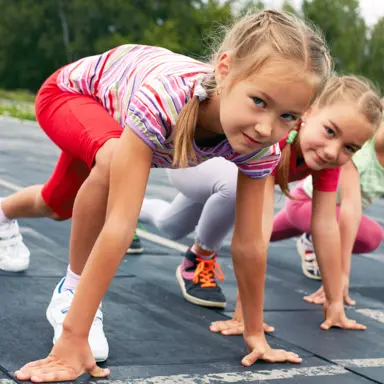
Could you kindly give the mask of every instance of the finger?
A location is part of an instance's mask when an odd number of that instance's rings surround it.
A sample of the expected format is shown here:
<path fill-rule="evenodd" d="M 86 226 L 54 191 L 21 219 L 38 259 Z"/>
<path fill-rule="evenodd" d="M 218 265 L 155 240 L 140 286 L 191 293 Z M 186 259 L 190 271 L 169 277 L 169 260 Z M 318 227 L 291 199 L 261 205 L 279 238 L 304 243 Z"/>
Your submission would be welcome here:
<path fill-rule="evenodd" d="M 321 305 L 325 303 L 325 296 L 320 296 L 322 297 L 318 296 L 320 297 L 316 297 L 313 302 L 314 304 Z"/>
<path fill-rule="evenodd" d="M 284 350 L 271 350 L 271 351 L 264 355 L 262 359 L 266 361 L 274 363 L 277 362 L 285 362 L 300 363 L 302 360 L 297 354 L 292 352 L 288 352 Z"/>
<path fill-rule="evenodd" d="M 211 324 L 210 329 L 213 332 L 220 332 L 224 330 L 230 329 L 236 327 L 237 327 L 242 324 L 241 323 L 237 321 L 229 320 L 225 321 L 218 321 Z"/>
<path fill-rule="evenodd" d="M 244 332 L 244 326 L 240 325 L 242 326 L 239 326 L 223 330 L 221 333 L 222 334 L 226 336 L 235 335 L 242 335 Z"/>
<path fill-rule="evenodd" d="M 302 298 L 306 301 L 306 302 L 313 303 L 313 299 L 314 300 L 312 296 L 313 295 L 309 296 L 306 296 Z"/>
<path fill-rule="evenodd" d="M 259 359 L 263 356 L 263 352 L 257 351 L 253 351 L 250 353 L 242 359 L 242 365 L 247 367 L 252 365 Z"/>
<path fill-rule="evenodd" d="M 88 373 L 93 377 L 105 377 L 109 375 L 110 375 L 110 370 L 107 368 L 104 369 L 95 364 L 92 368 L 88 370 Z"/>
<path fill-rule="evenodd" d="M 265 323 L 263 324 L 264 332 L 271 333 L 275 331 L 275 328 Z"/>
<path fill-rule="evenodd" d="M 367 328 L 365 325 L 358 323 L 354 320 L 349 320 L 346 322 L 342 323 L 342 325 L 341 325 L 343 329 L 358 330 L 366 330 Z"/>
<path fill-rule="evenodd" d="M 345 303 L 350 306 L 354 306 L 356 305 L 356 301 L 352 299 L 351 298 L 348 294 L 345 298 Z"/>
<path fill-rule="evenodd" d="M 331 320 L 326 320 L 321 324 L 320 328 L 323 330 L 327 330 L 333 326 L 333 324 Z"/>
<path fill-rule="evenodd" d="M 31 381 L 34 382 L 51 382 L 70 381 L 74 380 L 82 374 L 82 372 L 81 372 L 77 374 L 74 369 L 73 369 L 66 367 L 63 369 L 59 370 L 52 367 L 51 371 L 40 375 L 39 376 L 35 375 L 31 375 Z"/>

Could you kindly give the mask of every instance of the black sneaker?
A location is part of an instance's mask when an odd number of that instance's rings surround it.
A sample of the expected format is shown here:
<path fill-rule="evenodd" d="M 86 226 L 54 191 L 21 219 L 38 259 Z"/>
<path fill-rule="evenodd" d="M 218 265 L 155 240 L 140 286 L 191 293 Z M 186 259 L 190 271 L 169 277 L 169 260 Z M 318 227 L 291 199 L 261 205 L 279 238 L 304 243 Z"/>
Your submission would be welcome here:
<path fill-rule="evenodd" d="M 225 308 L 226 304 L 226 299 L 220 287 L 216 281 L 216 278 L 221 281 L 225 279 L 219 265 L 216 262 L 216 253 L 211 259 L 203 259 L 194 254 L 189 248 L 182 262 L 176 270 L 176 276 L 185 299 L 190 302 L 201 306 L 221 308 Z"/>
<path fill-rule="evenodd" d="M 141 243 L 141 241 L 135 231 L 135 233 L 132 242 L 130 246 L 127 251 L 128 254 L 139 254 L 143 253 L 144 249 Z"/>

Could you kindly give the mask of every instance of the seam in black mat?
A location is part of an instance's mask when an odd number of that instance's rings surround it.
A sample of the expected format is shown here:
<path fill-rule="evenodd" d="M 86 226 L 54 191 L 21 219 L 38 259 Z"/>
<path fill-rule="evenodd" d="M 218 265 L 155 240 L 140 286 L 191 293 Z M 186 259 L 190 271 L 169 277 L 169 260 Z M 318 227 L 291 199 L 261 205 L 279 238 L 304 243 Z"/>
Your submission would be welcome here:
<path fill-rule="evenodd" d="M 17 383 L 22 384 L 18 379 L 13 376 L 12 375 L 10 372 L 1 365 L 0 366 L 0 371 L 5 374 L 8 378 Z"/>

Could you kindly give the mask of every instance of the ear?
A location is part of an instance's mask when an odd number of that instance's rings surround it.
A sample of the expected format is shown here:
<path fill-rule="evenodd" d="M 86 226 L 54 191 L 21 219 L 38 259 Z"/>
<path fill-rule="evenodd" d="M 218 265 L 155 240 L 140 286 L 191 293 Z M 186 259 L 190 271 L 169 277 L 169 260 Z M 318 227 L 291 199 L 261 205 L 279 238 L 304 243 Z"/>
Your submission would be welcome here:
<path fill-rule="evenodd" d="M 216 81 L 217 83 L 221 83 L 228 75 L 230 71 L 231 67 L 231 59 L 230 55 L 226 52 L 220 56 L 216 65 L 215 72 Z"/>
<path fill-rule="evenodd" d="M 306 122 L 307 118 L 308 119 L 312 112 L 312 107 L 310 107 L 310 109 L 309 107 L 303 115 L 301 119 L 304 122 Z"/>

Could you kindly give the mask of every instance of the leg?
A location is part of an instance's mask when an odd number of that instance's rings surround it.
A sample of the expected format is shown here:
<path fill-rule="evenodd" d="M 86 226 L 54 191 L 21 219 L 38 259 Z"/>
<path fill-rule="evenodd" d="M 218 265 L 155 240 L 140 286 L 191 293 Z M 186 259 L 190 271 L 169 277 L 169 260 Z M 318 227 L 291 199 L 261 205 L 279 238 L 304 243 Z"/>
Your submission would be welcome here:
<path fill-rule="evenodd" d="M 139 219 L 154 226 L 162 233 L 170 239 L 178 239 L 184 237 L 194 230 L 203 209 L 203 204 L 192 201 L 181 193 L 179 193 L 171 203 L 158 199 L 144 199 Z"/>
<path fill-rule="evenodd" d="M 378 248 L 383 240 L 384 234 L 383 228 L 377 222 L 365 215 L 364 214 L 361 220 L 353 250 L 353 253 L 368 253 L 372 252 Z"/>
<path fill-rule="evenodd" d="M 191 201 L 198 203 L 204 206 L 196 228 L 197 242 L 203 249 L 210 251 L 215 250 L 219 248 L 224 238 L 233 226 L 236 195 L 237 179 L 237 167 L 232 163 L 222 158 L 214 158 L 201 164 L 196 167 L 178 170 L 169 172 L 170 182 L 174 186 L 185 196 Z"/>

